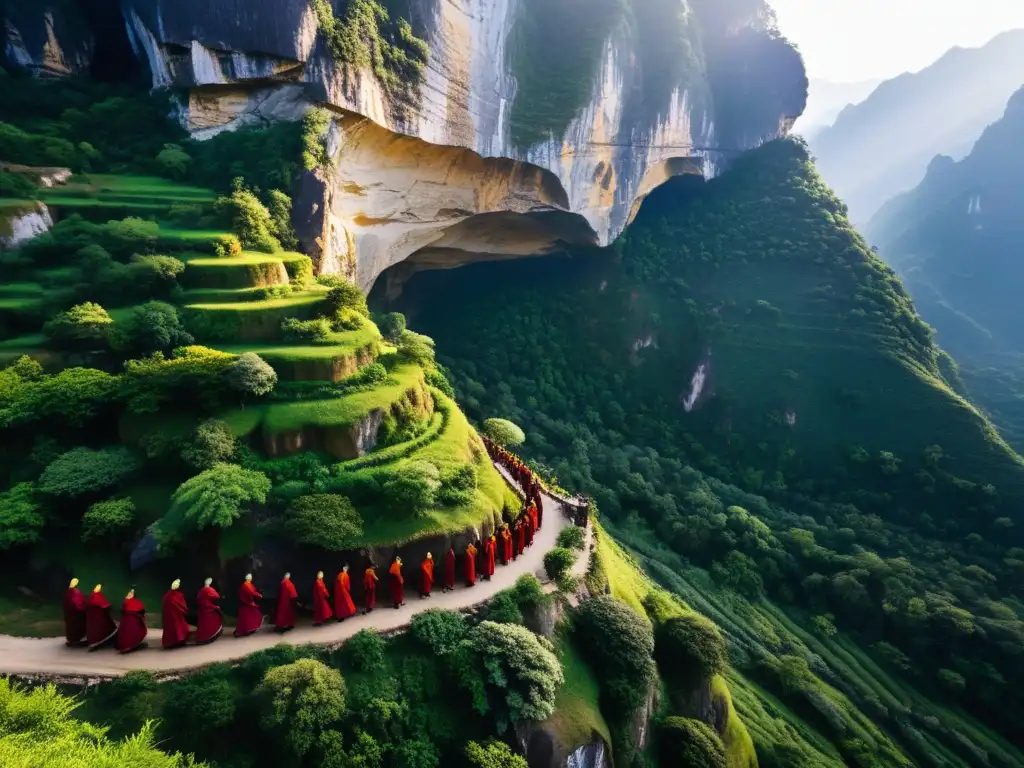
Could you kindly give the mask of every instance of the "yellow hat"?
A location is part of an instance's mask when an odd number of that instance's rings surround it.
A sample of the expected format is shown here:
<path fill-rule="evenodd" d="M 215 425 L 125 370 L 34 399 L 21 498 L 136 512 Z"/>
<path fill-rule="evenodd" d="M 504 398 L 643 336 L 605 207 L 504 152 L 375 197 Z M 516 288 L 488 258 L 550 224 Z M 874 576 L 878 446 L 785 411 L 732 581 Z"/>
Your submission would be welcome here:
<path fill-rule="evenodd" d="M 250 573 L 245 575 L 245 581 L 249 582 L 250 581 L 252 580 L 252 574 Z"/>
<path fill-rule="evenodd" d="M 102 590 L 102 586 L 101 584 L 97 584 L 94 588 L 93 592 L 96 593 L 100 592 Z"/>
<path fill-rule="evenodd" d="M 323 579 L 324 575 L 323 571 L 318 571 L 317 574 L 317 579 Z"/>
<path fill-rule="evenodd" d="M 401 558 L 396 556 L 396 562 L 401 565 L 402 564 L 402 560 Z"/>
<path fill-rule="evenodd" d="M 432 557 L 432 553 L 428 552 L 426 556 L 427 559 L 433 559 Z"/>
<path fill-rule="evenodd" d="M 208 577 L 204 580 L 204 585 L 209 587 L 212 583 L 212 578 Z"/>
<path fill-rule="evenodd" d="M 126 599 L 130 599 L 134 598 L 135 593 L 135 589 L 130 589 L 126 595 Z"/>
<path fill-rule="evenodd" d="M 171 590 L 177 590 L 181 587 L 181 583 L 180 579 L 175 579 L 171 584 Z"/>
<path fill-rule="evenodd" d="M 73 588 L 77 587 L 79 583 L 79 579 L 77 578 L 72 578 L 70 581 L 69 588 Z"/>

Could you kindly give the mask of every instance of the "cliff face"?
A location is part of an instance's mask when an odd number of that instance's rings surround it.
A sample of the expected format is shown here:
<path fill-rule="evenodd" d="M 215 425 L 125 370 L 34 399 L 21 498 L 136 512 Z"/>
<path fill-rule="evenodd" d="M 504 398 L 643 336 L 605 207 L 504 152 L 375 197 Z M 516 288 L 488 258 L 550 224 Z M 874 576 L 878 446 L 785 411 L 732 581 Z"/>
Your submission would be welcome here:
<path fill-rule="evenodd" d="M 333 167 L 307 180 L 296 206 L 296 227 L 321 272 L 345 272 L 367 290 L 384 270 L 427 248 L 394 275 L 397 289 L 405 273 L 489 257 L 545 253 L 565 242 L 606 244 L 621 232 L 649 191 L 673 174 L 715 175 L 733 154 L 784 134 L 805 106 L 807 81 L 799 55 L 770 29 L 764 1 L 654 0 L 222 0 L 122 0 L 122 10 L 136 55 L 148 61 L 154 85 L 186 88 L 182 119 L 197 138 L 265 120 L 297 118 L 313 104 L 329 106 L 338 118 L 330 135 Z"/>
<path fill-rule="evenodd" d="M 38 2 L 23 0 L 7 0 L 3 8 L 2 24 L 0 30 L 3 34 L 2 56 L 0 60 L 5 66 L 25 68 L 40 76 L 62 76 L 87 73 L 92 60 L 94 45 L 93 35 L 74 0 L 42 0 Z"/>

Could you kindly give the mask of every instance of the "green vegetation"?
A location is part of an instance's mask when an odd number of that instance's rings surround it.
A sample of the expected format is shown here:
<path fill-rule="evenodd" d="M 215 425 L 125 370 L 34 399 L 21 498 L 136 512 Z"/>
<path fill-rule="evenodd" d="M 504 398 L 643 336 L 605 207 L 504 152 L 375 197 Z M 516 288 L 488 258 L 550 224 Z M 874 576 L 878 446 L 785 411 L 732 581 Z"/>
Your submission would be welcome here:
<path fill-rule="evenodd" d="M 499 445 L 507 449 L 511 449 L 523 444 L 527 438 L 522 429 L 512 422 L 505 419 L 491 418 L 484 421 L 483 426 L 483 431 L 485 435 Z"/>
<path fill-rule="evenodd" d="M 748 722 L 759 753 L 778 764 L 977 765 L 982 751 L 992 764 L 1014 765 L 1024 758 L 1006 746 L 1020 698 L 1024 669 L 1011 651 L 1023 638 L 1018 507 L 1024 490 L 1024 464 L 961 393 L 962 388 L 898 280 L 848 224 L 843 206 L 815 174 L 805 147 L 795 142 L 773 142 L 738 159 L 728 173 L 709 183 L 681 178 L 652 193 L 627 233 L 612 249 L 571 260 L 479 266 L 451 274 L 416 319 L 431 336 L 471 418 L 503 414 L 529 433 L 524 455 L 564 486 L 591 494 L 610 530 L 666 588 L 719 626 L 736 672 L 728 675 L 736 711 Z M 646 590 L 610 538 L 601 536 L 587 585 L 643 612 Z M 709 634 L 694 668 L 714 668 L 721 656 Z"/>

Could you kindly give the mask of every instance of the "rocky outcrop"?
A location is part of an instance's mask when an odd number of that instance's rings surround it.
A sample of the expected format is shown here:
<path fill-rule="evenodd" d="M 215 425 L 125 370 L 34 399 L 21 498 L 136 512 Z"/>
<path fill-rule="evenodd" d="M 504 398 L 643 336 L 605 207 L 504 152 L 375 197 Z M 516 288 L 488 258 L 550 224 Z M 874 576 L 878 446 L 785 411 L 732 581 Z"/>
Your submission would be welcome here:
<path fill-rule="evenodd" d="M 46 205 L 40 202 L 36 202 L 20 206 L 0 209 L 0 249 L 13 248 L 26 241 L 49 230 L 55 224 Z"/>
<path fill-rule="evenodd" d="M 23 68 L 41 76 L 63 76 L 87 73 L 92 61 L 94 45 L 93 35 L 79 11 L 78 5 L 72 0 L 42 0 L 38 2 L 27 2 L 23 0 L 9 0 L 4 4 L 2 21 L 4 66 Z"/>
<path fill-rule="evenodd" d="M 155 86 L 181 86 L 189 91 L 181 116 L 199 138 L 249 123 L 297 117 L 313 103 L 331 107 L 337 117 L 330 139 L 334 164 L 305 180 L 296 207 L 296 226 L 319 271 L 345 274 L 367 290 L 385 269 L 408 262 L 402 270 L 456 266 L 467 261 L 550 252 L 565 242 L 606 244 L 623 230 L 646 193 L 673 174 L 717 174 L 730 154 L 784 134 L 806 104 L 806 80 L 797 54 L 767 28 L 763 4 L 683 0 L 661 3 L 576 2 L 572 0 L 409 0 L 405 5 L 415 33 L 430 47 L 420 83 L 390 78 L 336 59 L 320 13 L 309 0 L 223 0 L 215 5 L 195 0 L 122 0 L 135 52 L 148 61 Z M 340 19 L 349 4 L 334 0 L 333 16 Z M 747 101 L 757 103 L 749 117 L 742 110 Z M 405 279 L 399 271 L 392 290 Z"/>

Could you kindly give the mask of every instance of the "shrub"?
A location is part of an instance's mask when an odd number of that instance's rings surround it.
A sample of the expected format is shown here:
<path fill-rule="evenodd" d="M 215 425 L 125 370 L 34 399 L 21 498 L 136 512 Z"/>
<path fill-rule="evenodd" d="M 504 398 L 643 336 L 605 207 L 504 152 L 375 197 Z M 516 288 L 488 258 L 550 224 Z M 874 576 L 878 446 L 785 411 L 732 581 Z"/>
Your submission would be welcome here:
<path fill-rule="evenodd" d="M 495 594 L 487 604 L 486 618 L 490 621 L 505 624 L 524 624 L 524 616 L 512 588 L 501 590 Z"/>
<path fill-rule="evenodd" d="M 300 758 L 308 753 L 318 744 L 321 734 L 342 718 L 346 710 L 345 683 L 339 672 L 314 659 L 301 659 L 290 664 L 269 670 L 255 695 L 263 701 L 262 724 L 264 728 L 277 732 L 292 753 Z"/>
<path fill-rule="evenodd" d="M 429 337 L 407 330 L 401 333 L 398 343 L 398 353 L 404 359 L 429 369 L 434 365 L 435 359 L 434 341 Z"/>
<path fill-rule="evenodd" d="M 524 757 L 514 754 L 506 744 L 502 742 L 492 741 L 482 745 L 474 741 L 469 741 L 466 746 L 465 751 L 466 758 L 471 768 L 528 768 L 528 762 Z"/>
<path fill-rule="evenodd" d="M 484 421 L 482 430 L 486 436 L 502 447 L 509 448 L 523 444 L 527 438 L 521 428 L 512 422 L 502 418 L 490 418 Z"/>
<path fill-rule="evenodd" d="M 724 746 L 715 731 L 703 722 L 694 719 L 679 717 L 669 717 L 660 722 L 657 729 L 657 751 L 659 768 L 676 768 L 680 766 L 691 766 L 695 768 L 728 768 Z"/>
<path fill-rule="evenodd" d="M 41 539 L 41 534 L 46 521 L 34 497 L 34 485 L 26 482 L 17 484 L 0 494 L 0 551 L 37 542 Z"/>
<path fill-rule="evenodd" d="M 348 309 L 365 316 L 369 315 L 365 296 L 359 288 L 351 283 L 343 281 L 332 287 L 321 307 L 323 314 L 329 318 L 334 318 L 341 310 Z"/>
<path fill-rule="evenodd" d="M 363 520 L 346 496 L 334 494 L 313 494 L 295 499 L 288 505 L 287 516 L 284 522 L 284 529 L 294 541 L 319 547 L 333 551 L 340 551 L 350 547 L 354 539 L 363 534 Z"/>
<path fill-rule="evenodd" d="M 655 673 L 653 657 L 654 641 L 652 630 L 648 621 L 628 606 L 609 596 L 599 596 L 583 602 L 575 614 L 574 635 L 581 649 L 595 668 L 602 670 L 604 677 L 602 695 L 607 697 L 611 706 L 625 715 L 634 711 L 642 702 Z"/>
<path fill-rule="evenodd" d="M 677 689 L 688 690 L 725 669 L 727 659 L 725 643 L 717 628 L 712 622 L 695 613 L 671 618 L 658 626 L 654 634 L 655 643 L 654 656 L 663 679 L 671 686 Z"/>
<path fill-rule="evenodd" d="M 229 386 L 244 395 L 259 396 L 267 394 L 273 390 L 277 382 L 277 375 L 273 368 L 255 353 L 249 352 L 241 354 L 228 369 L 226 375 Z"/>
<path fill-rule="evenodd" d="M 93 493 L 115 487 L 136 473 L 142 467 L 139 459 L 127 448 L 119 446 L 94 450 L 83 447 L 77 447 L 63 454 L 48 465 L 40 477 L 39 488 L 42 492 L 56 496 L 75 497 Z"/>
<path fill-rule="evenodd" d="M 197 428 L 190 443 L 181 449 L 181 457 L 187 464 L 201 470 L 207 469 L 218 463 L 227 462 L 234 458 L 237 450 L 237 443 L 229 427 L 225 422 L 214 419 L 208 419 L 200 424 Z"/>
<path fill-rule="evenodd" d="M 124 530 L 131 527 L 135 519 L 135 504 L 129 497 L 98 502 L 89 507 L 82 519 L 82 540 L 86 541 L 107 536 Z"/>
<path fill-rule="evenodd" d="M 235 188 L 231 195 L 218 198 L 214 206 L 215 213 L 230 227 L 243 246 L 260 251 L 272 253 L 281 249 L 280 243 L 273 235 L 274 223 L 268 210 L 251 191 L 241 186 L 241 179 L 236 179 Z"/>
<path fill-rule="evenodd" d="M 46 376 L 36 381 L 25 383 L 18 393 L 16 398 L 0 411 L 0 425 L 5 426 L 43 422 L 49 424 L 83 426 L 100 414 L 104 407 L 113 403 L 119 391 L 120 379 L 100 370 L 85 368 L 69 368 L 51 376 Z"/>
<path fill-rule="evenodd" d="M 318 318 L 304 321 L 296 318 L 287 318 L 281 322 L 281 330 L 286 339 L 298 342 L 307 342 L 317 344 L 321 344 L 329 342 L 332 330 L 330 321 L 325 318 Z"/>
<path fill-rule="evenodd" d="M 106 346 L 108 332 L 112 326 L 113 320 L 103 307 L 93 302 L 85 302 L 58 314 L 44 324 L 42 331 L 47 338 L 49 345 L 57 349 L 85 351 L 93 351 L 101 349 Z"/>
<path fill-rule="evenodd" d="M 163 255 L 141 255 L 137 254 L 132 256 L 130 261 L 123 273 L 123 282 L 120 289 L 137 298 L 169 298 L 178 286 L 178 279 L 185 269 L 185 263 L 176 258 Z"/>
<path fill-rule="evenodd" d="M 235 717 L 236 709 L 236 691 L 229 676 L 231 671 L 227 664 L 215 664 L 195 674 L 188 675 L 168 686 L 162 714 L 174 733 L 188 733 L 192 737 L 209 734 L 232 723 Z"/>
<path fill-rule="evenodd" d="M 129 317 L 115 326 L 110 336 L 111 346 L 126 356 L 145 355 L 160 351 L 168 352 L 172 349 L 193 344 L 195 339 L 183 328 L 177 310 L 172 305 L 157 301 L 151 301 L 133 309 Z"/>
<path fill-rule="evenodd" d="M 342 658 L 357 671 L 367 673 L 372 673 L 383 668 L 385 661 L 385 645 L 383 640 L 375 630 L 369 629 L 363 629 L 352 636 L 342 647 Z"/>
<path fill-rule="evenodd" d="M 393 312 L 379 315 L 374 319 L 384 338 L 388 341 L 394 343 L 398 342 L 402 334 L 406 329 L 406 319 L 403 313 Z"/>
<path fill-rule="evenodd" d="M 942 685 L 948 690 L 956 694 L 962 693 L 966 688 L 966 679 L 960 674 L 948 669 L 940 669 L 937 673 L 937 678 Z"/>
<path fill-rule="evenodd" d="M 477 472 L 475 464 L 468 462 L 448 470 L 441 476 L 441 483 L 437 497 L 438 502 L 446 505 L 453 506 L 471 503 L 477 488 Z"/>
<path fill-rule="evenodd" d="M 237 236 L 230 234 L 217 236 L 212 243 L 213 253 L 219 257 L 229 257 L 241 254 L 242 250 L 242 246 Z"/>
<path fill-rule="evenodd" d="M 550 579 L 557 581 L 567 574 L 572 568 L 575 562 L 577 556 L 574 551 L 561 547 L 557 547 L 544 555 L 544 563 L 545 569 Z"/>
<path fill-rule="evenodd" d="M 425 461 L 417 461 L 398 466 L 398 470 L 383 484 L 383 489 L 385 504 L 393 514 L 406 514 L 421 515 L 435 506 L 436 494 L 440 484 L 437 466 Z"/>
<path fill-rule="evenodd" d="M 220 463 L 182 483 L 172 496 L 170 508 L 158 524 L 157 533 L 162 544 L 169 544 L 177 542 L 190 532 L 199 531 L 211 526 L 225 528 L 233 525 L 250 503 L 264 503 L 272 484 L 262 473 L 231 464 Z"/>
<path fill-rule="evenodd" d="M 38 193 L 38 186 L 30 177 L 24 174 L 11 172 L 5 169 L 0 169 L 0 197 L 5 197 L 21 199 L 34 199 Z"/>
<path fill-rule="evenodd" d="M 453 652 L 468 633 L 469 629 L 465 616 L 459 612 L 439 609 L 430 609 L 413 617 L 411 624 L 411 633 L 413 638 L 437 656 L 444 656 Z"/>
<path fill-rule="evenodd" d="M 177 144 L 166 143 L 156 157 L 156 162 L 164 176 L 177 180 L 183 179 L 187 174 L 193 158 Z"/>
<path fill-rule="evenodd" d="M 266 196 L 266 205 L 271 221 L 271 232 L 285 248 L 290 250 L 296 248 L 298 244 L 291 222 L 292 201 L 289 196 L 277 189 L 271 189 Z"/>
<path fill-rule="evenodd" d="M 560 531 L 556 541 L 558 547 L 580 551 L 584 550 L 586 536 L 585 529 L 578 526 L 569 526 Z"/>

